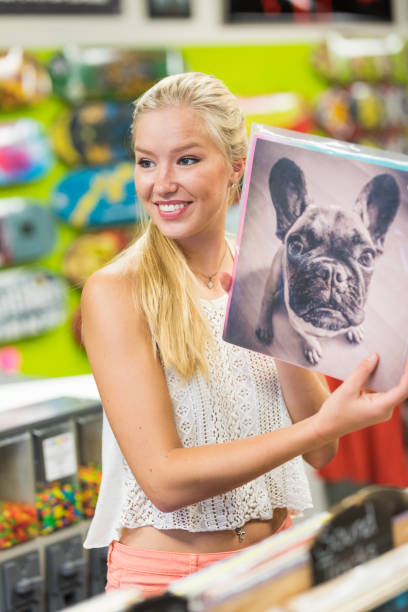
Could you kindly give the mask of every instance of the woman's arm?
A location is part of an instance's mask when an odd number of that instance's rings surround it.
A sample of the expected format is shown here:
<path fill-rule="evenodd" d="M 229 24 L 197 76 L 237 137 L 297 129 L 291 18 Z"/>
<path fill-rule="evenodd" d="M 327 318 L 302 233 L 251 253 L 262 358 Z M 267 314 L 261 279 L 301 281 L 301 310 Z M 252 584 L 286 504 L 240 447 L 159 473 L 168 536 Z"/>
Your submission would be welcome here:
<path fill-rule="evenodd" d="M 309 453 L 324 446 L 341 435 L 390 417 L 393 406 L 401 402 L 408 394 L 408 368 L 404 374 L 399 385 L 387 393 L 366 395 L 361 387 L 376 365 L 375 361 L 364 361 L 347 381 L 325 401 L 320 411 L 286 428 L 250 438 L 229 443 L 188 448 L 182 447 L 174 421 L 171 402 L 162 368 L 153 351 L 150 334 L 143 315 L 134 305 L 126 276 L 117 272 L 117 263 L 94 274 L 87 282 L 82 296 L 83 335 L 89 359 L 106 413 L 119 445 L 137 481 L 151 500 L 160 510 L 167 512 L 228 491 L 249 481 L 296 456 Z"/>
<path fill-rule="evenodd" d="M 315 414 L 319 411 L 325 400 L 329 397 L 330 393 L 327 383 L 323 375 L 314 372 L 282 361 L 275 360 L 282 390 L 286 406 L 293 422 L 296 423 Z M 312 466 L 317 469 L 324 467 L 335 455 L 337 451 L 338 443 L 336 438 L 320 448 L 314 450 L 303 454 L 303 458 Z"/>

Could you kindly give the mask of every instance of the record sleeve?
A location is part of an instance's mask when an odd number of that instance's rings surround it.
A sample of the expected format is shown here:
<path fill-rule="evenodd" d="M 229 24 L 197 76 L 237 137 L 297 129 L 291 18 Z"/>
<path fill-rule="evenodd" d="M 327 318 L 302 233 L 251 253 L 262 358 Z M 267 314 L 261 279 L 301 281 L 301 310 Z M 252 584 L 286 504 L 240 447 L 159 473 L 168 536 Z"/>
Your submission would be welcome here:
<path fill-rule="evenodd" d="M 398 383 L 408 352 L 408 156 L 298 132 L 253 124 L 242 192 L 240 225 L 223 337 L 227 342 L 343 380 L 361 360 L 376 351 L 381 359 L 367 386 L 374 391 L 385 390 Z"/>

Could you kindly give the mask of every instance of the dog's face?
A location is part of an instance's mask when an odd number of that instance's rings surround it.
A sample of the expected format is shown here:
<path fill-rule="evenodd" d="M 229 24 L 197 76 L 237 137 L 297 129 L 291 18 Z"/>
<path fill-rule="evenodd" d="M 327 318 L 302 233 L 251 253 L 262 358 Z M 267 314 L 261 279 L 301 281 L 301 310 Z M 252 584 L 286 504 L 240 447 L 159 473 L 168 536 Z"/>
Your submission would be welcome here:
<path fill-rule="evenodd" d="M 385 236 L 398 208 L 400 195 L 397 183 L 390 174 L 379 174 L 364 186 L 353 208 L 314 204 L 308 196 L 303 172 L 296 163 L 284 157 L 272 167 L 269 184 L 272 199 L 277 215 L 277 234 L 284 246 L 282 270 L 285 303 L 291 320 L 299 330 L 316 335 L 333 335 L 360 325 L 364 318 L 364 310 L 369 284 L 374 271 L 376 260 L 382 252 Z"/>

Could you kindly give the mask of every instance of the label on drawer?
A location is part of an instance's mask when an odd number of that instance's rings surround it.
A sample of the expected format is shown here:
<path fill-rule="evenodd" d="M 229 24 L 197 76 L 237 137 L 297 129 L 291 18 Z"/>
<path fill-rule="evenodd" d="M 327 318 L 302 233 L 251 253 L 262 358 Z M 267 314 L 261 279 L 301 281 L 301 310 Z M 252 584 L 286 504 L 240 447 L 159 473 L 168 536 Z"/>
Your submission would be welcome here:
<path fill-rule="evenodd" d="M 77 470 L 77 463 L 75 441 L 74 436 L 72 432 L 65 432 L 43 440 L 43 449 L 45 476 L 47 481 L 52 481 L 76 474 Z"/>

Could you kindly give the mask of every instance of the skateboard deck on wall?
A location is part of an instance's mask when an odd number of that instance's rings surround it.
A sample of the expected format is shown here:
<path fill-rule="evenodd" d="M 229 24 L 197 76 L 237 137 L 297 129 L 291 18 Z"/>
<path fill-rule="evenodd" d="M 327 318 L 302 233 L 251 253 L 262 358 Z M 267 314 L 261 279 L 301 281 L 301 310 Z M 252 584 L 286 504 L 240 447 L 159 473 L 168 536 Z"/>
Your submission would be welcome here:
<path fill-rule="evenodd" d="M 52 126 L 52 138 L 54 151 L 62 161 L 71 166 L 80 165 L 107 165 L 132 158 L 131 136 L 130 131 L 133 112 L 133 105 L 129 103 L 107 102 L 94 102 L 83 105 L 79 108 L 65 112 Z"/>
<path fill-rule="evenodd" d="M 50 211 L 42 206 L 29 202 L 22 198 L 16 197 L 14 198 L 0 198 L 0 267 L 36 259 L 45 255 L 53 249 L 56 239 L 56 229 L 54 220 Z"/>
<path fill-rule="evenodd" d="M 48 141 L 39 122 L 33 119 L 23 118 L 13 121 L 0 123 L 0 186 L 5 186 L 34 181 L 43 177 L 52 165 L 53 159 Z"/>
<path fill-rule="evenodd" d="M 22 48 L 18 46 L 14 46 L 7 50 L 0 50 L 0 110 L 10 110 L 21 107 L 28 106 L 41 102 L 51 93 L 51 80 L 49 75 L 45 68 L 32 56 L 24 52 Z"/>
<path fill-rule="evenodd" d="M 114 165 L 98 168 L 84 168 L 68 172 L 57 185 L 52 198 L 53 209 L 60 218 L 71 225 L 82 228 L 91 227 L 97 227 L 139 222 L 141 211 L 138 203 L 133 180 L 134 164 L 129 161 Z"/>
<path fill-rule="evenodd" d="M 72 103 L 78 103 L 88 100 L 96 99 L 119 100 L 132 100 L 150 87 L 157 81 L 171 73 L 183 71 L 183 62 L 180 54 L 175 51 L 146 49 L 125 49 L 106 47 L 81 47 L 74 45 L 69 45 L 61 52 L 55 55 L 50 62 L 49 67 L 54 92 L 62 98 Z"/>
<path fill-rule="evenodd" d="M 63 257 L 62 264 L 62 272 L 65 278 L 71 282 L 75 287 L 82 287 L 89 276 L 108 262 L 127 246 L 136 234 L 136 229 L 132 230 L 125 228 L 110 228 L 99 231 L 84 234 L 72 241 Z"/>
<path fill-rule="evenodd" d="M 64 322 L 66 317 L 66 285 L 63 279 L 46 271 L 38 269 L 17 268 L 0 272 L 0 345 L 8 342 L 39 335 L 56 327 Z"/>

